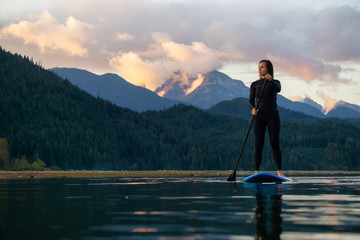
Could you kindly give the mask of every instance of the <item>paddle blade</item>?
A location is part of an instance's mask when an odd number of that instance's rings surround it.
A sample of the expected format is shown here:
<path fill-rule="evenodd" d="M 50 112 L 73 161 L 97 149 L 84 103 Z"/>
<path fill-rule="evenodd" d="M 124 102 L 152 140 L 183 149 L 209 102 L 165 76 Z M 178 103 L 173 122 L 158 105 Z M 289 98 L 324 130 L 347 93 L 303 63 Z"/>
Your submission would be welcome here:
<path fill-rule="evenodd" d="M 228 177 L 227 181 L 236 181 L 236 171 L 235 171 Z"/>

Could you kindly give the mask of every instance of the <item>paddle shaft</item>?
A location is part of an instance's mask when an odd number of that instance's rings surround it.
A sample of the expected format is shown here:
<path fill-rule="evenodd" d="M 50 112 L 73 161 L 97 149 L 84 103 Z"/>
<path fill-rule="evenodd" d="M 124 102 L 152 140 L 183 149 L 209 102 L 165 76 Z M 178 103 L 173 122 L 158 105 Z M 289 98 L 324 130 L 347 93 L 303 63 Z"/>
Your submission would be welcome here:
<path fill-rule="evenodd" d="M 234 171 L 230 176 L 227 181 L 235 181 L 236 177 L 236 171 L 240 161 L 245 145 L 250 131 L 255 117 L 255 115 L 253 115 L 249 125 L 249 127 L 247 131 L 246 136 L 243 143 L 240 153 L 238 157 L 238 158 Z M 255 109 L 257 110 L 259 106 L 260 101 L 262 96 L 263 91 L 267 81 L 268 80 L 264 79 L 264 82 L 261 89 L 258 99 Z"/>

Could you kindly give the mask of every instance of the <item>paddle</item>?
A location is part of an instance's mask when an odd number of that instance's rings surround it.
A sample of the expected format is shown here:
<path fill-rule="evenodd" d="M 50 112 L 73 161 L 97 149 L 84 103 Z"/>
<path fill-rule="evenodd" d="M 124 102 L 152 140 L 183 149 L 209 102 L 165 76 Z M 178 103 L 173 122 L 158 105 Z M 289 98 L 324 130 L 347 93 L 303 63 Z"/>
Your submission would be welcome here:
<path fill-rule="evenodd" d="M 242 155 L 245 145 L 246 142 L 250 131 L 252 126 L 253 120 L 254 122 L 255 115 L 253 115 L 251 120 L 250 123 L 249 127 L 247 131 L 246 136 L 239 155 L 235 168 L 232 174 L 228 177 L 227 181 L 235 181 L 236 179 L 236 171 Z M 262 95 L 265 85 L 267 81 L 268 80 L 264 79 L 264 82 L 261 89 L 257 103 L 255 109 L 258 109 L 259 105 Z"/>

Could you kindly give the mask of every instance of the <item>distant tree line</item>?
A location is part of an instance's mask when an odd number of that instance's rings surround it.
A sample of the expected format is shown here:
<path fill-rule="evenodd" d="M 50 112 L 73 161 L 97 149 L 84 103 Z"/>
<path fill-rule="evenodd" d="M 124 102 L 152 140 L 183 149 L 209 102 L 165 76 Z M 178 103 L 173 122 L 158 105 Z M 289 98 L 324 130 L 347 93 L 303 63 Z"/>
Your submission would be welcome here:
<path fill-rule="evenodd" d="M 92 96 L 51 72 L 44 69 L 29 58 L 7 52 L 0 48 L 0 170 L 25 163 L 35 166 L 55 166 L 65 170 L 70 169 L 131 170 L 174 169 L 209 169 L 228 170 L 234 167 L 249 121 L 239 117 L 222 115 L 203 111 L 191 106 L 180 104 L 167 110 L 139 113 L 119 107 L 107 101 Z M 281 142 L 284 169 L 299 170 L 360 170 L 358 153 L 360 152 L 360 130 L 352 125 L 326 120 L 313 121 L 305 123 L 281 122 Z M 245 170 L 253 169 L 253 134 L 250 134 L 239 168 Z M 264 148 L 262 170 L 274 170 L 275 166 L 268 140 Z"/>

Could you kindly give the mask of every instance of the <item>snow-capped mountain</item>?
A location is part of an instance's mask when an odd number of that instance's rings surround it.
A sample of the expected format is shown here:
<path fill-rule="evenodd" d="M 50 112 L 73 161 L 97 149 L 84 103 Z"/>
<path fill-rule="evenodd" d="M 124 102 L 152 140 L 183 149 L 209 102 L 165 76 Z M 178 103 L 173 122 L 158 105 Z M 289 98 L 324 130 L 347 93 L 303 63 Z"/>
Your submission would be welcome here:
<path fill-rule="evenodd" d="M 360 118 L 360 106 L 343 101 L 338 101 L 333 108 L 329 110 L 327 109 L 324 110 L 328 112 L 326 115 L 328 117 L 347 118 Z"/>
<path fill-rule="evenodd" d="M 206 109 L 220 102 L 230 100 L 237 98 L 248 98 L 249 94 L 249 88 L 240 80 L 234 80 L 225 74 L 218 71 L 212 71 L 212 72 L 201 75 L 196 78 L 188 79 L 180 73 L 175 74 L 160 87 L 155 91 L 160 95 L 172 99 L 180 100 L 202 108 Z M 302 102 L 294 102 L 286 98 L 279 94 L 278 97 L 278 105 L 287 109 L 303 113 L 320 118 L 325 116 L 317 106 L 322 106 L 309 99 L 306 102 L 313 102 L 310 104 Z"/>
<path fill-rule="evenodd" d="M 208 108 L 219 102 L 226 100 L 231 100 L 240 97 L 248 97 L 249 93 L 249 88 L 241 81 L 232 79 L 225 74 L 218 71 L 213 71 L 202 75 L 200 74 L 195 78 L 188 78 L 180 73 L 176 73 L 161 86 L 155 92 L 162 96 L 172 99 L 183 101 L 204 109 Z"/>

